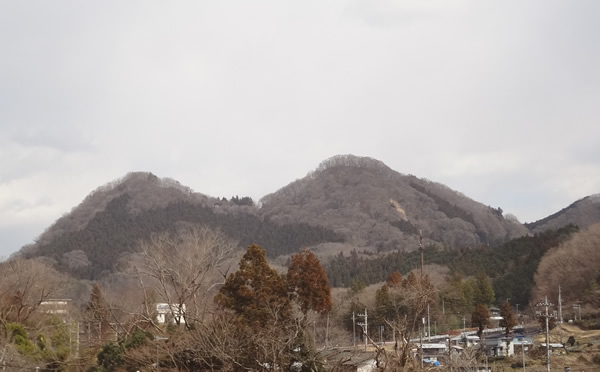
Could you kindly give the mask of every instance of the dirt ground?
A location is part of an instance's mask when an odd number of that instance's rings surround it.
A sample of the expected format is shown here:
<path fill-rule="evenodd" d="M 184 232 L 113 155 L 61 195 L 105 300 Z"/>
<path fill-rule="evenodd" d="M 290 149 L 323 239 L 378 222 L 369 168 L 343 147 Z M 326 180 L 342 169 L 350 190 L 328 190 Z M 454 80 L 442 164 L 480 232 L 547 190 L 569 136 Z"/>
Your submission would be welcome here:
<path fill-rule="evenodd" d="M 554 349 L 551 356 L 551 365 L 552 371 L 564 371 L 565 367 L 569 367 L 572 372 L 579 371 L 600 371 L 600 330 L 583 330 L 574 325 L 565 323 L 554 328 L 550 333 L 550 343 L 561 343 L 566 344 L 570 336 L 575 337 L 575 343 L 573 347 L 568 346 L 564 349 Z M 532 371 L 545 370 L 545 348 L 536 347 L 526 354 L 526 366 L 531 366 L 525 370 Z M 545 334 L 540 334 L 533 338 L 535 344 L 545 343 Z M 513 359 L 513 366 L 519 359 L 516 355 Z"/>

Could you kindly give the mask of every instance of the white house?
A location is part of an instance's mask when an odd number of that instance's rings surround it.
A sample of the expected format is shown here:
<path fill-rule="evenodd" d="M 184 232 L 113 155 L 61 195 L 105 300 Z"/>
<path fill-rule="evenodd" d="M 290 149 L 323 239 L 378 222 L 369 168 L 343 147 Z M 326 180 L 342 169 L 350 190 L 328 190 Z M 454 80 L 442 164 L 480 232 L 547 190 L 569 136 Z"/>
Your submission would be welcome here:
<path fill-rule="evenodd" d="M 485 339 L 486 351 L 489 356 L 510 356 L 514 355 L 514 344 L 513 340 L 514 339 L 510 338 L 507 346 L 507 339 L 504 337 L 495 337 L 493 338 Z"/>
<path fill-rule="evenodd" d="M 69 315 L 69 306 L 72 299 L 47 299 L 47 300 L 40 302 L 39 310 L 47 314 L 51 314 L 65 316 Z"/>
<path fill-rule="evenodd" d="M 186 308 L 185 304 L 180 304 L 156 303 L 156 310 L 157 314 L 156 319 L 159 324 L 163 324 L 169 321 L 173 323 L 185 323 L 185 314 Z"/>

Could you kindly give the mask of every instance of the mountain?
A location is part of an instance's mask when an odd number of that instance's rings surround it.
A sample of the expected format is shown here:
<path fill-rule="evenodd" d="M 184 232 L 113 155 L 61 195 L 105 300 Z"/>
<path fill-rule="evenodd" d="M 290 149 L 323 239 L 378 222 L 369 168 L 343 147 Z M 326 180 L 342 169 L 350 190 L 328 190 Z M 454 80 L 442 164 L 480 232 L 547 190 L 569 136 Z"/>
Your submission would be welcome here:
<path fill-rule="evenodd" d="M 244 198 L 232 198 L 233 202 L 209 197 L 195 192 L 173 180 L 157 178 L 154 174 L 137 172 L 101 187 L 89 195 L 83 202 L 57 221 L 43 233 L 35 244 L 23 248 L 18 254 L 25 258 L 44 256 L 59 270 L 82 279 L 97 279 L 114 271 L 122 260 L 139 248 L 140 241 L 150 238 L 152 234 L 175 230 L 179 224 L 185 223 L 202 225 L 217 229 L 239 242 L 241 248 L 259 241 L 274 256 L 293 253 L 304 247 L 326 242 L 338 242 L 342 239 L 334 233 L 321 227 L 300 223 L 276 224 L 261 218 L 257 213 L 257 207 L 247 205 Z"/>
<path fill-rule="evenodd" d="M 119 264 L 139 249 L 140 241 L 150 238 L 154 234 L 174 230 L 181 224 L 198 224 L 217 229 L 238 242 L 241 249 L 255 242 L 266 249 L 270 259 L 280 257 L 283 264 L 289 255 L 305 247 L 313 248 L 323 257 L 353 252 L 363 255 L 381 257 L 393 252 L 411 252 L 418 248 L 421 230 L 425 245 L 460 248 L 495 247 L 514 238 L 530 234 L 529 230 L 515 219 L 503 217 L 501 209 L 483 205 L 441 184 L 396 172 L 378 160 L 343 154 L 326 160 L 306 176 L 261 199 L 257 205 L 249 198 L 236 196 L 229 200 L 210 197 L 196 192 L 172 179 L 160 178 L 150 173 L 136 172 L 100 187 L 45 231 L 34 244 L 23 247 L 18 254 L 23 257 L 44 257 L 58 269 L 81 279 L 97 279 L 118 269 Z M 551 220 L 558 224 L 571 222 L 588 209 L 581 203 Z M 541 223 L 531 227 L 535 232 L 545 227 Z"/>
<path fill-rule="evenodd" d="M 494 245 L 515 237 L 526 235 L 529 231 L 515 219 L 505 219 L 500 211 L 477 202 L 441 184 L 398 173 L 377 160 L 349 155 L 341 155 L 326 160 L 312 173 L 263 198 L 260 211 L 261 215 L 279 223 L 302 222 L 312 225 L 320 225 L 341 235 L 354 246 L 376 251 L 413 250 L 418 247 L 418 238 L 420 229 L 427 240 L 451 246 L 473 247 L 480 245 Z"/>
<path fill-rule="evenodd" d="M 573 203 L 567 207 L 547 217 L 532 223 L 524 224 L 530 231 L 537 233 L 552 229 L 556 229 L 569 224 L 578 225 L 581 229 L 585 229 L 599 222 L 600 222 L 600 194 L 595 194 L 583 198 Z"/>

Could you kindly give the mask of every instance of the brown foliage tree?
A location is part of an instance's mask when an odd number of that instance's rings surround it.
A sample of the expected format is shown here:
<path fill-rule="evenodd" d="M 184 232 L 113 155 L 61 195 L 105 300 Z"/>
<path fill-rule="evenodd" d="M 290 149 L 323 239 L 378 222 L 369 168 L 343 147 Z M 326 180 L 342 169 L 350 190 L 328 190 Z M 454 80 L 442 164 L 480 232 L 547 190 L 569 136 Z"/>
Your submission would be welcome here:
<path fill-rule="evenodd" d="M 291 305 L 288 297 L 286 281 L 273 269 L 267 263 L 264 249 L 254 243 L 248 249 L 240 262 L 238 271 L 229 275 L 215 298 L 215 302 L 224 308 L 232 310 L 241 317 L 243 322 L 253 327 L 263 327 L 268 324 L 287 323 L 292 317 Z"/>
<path fill-rule="evenodd" d="M 489 321 L 490 315 L 489 310 L 487 306 L 483 304 L 477 304 L 472 314 L 471 319 L 472 324 L 478 328 L 477 335 L 481 338 L 483 334 L 484 329 L 489 325 Z"/>
<path fill-rule="evenodd" d="M 291 262 L 287 275 L 288 290 L 299 303 L 303 313 L 306 314 L 309 309 L 320 313 L 328 312 L 332 309 L 331 289 L 327 276 L 317 257 L 311 252 L 306 249 L 305 250 L 293 256 Z"/>
<path fill-rule="evenodd" d="M 505 301 L 501 308 L 500 314 L 502 318 L 499 323 L 500 327 L 504 327 L 506 336 L 510 336 L 509 335 L 515 325 L 517 325 L 517 320 L 512 310 L 512 307 L 508 301 Z"/>
<path fill-rule="evenodd" d="M 390 287 L 396 287 L 401 285 L 402 283 L 402 276 L 400 272 L 396 271 L 391 273 L 388 277 L 386 281 L 386 284 Z"/>

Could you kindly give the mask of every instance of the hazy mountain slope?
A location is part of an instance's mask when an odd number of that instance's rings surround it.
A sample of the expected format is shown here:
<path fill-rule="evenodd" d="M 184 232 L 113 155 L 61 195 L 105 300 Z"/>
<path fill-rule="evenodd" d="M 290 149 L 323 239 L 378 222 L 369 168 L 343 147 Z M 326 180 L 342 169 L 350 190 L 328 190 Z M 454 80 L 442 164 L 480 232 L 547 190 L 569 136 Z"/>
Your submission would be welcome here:
<path fill-rule="evenodd" d="M 581 229 L 585 229 L 596 223 L 600 223 L 600 194 L 597 194 L 585 197 L 573 203 L 567 207 L 547 217 L 533 223 L 525 224 L 525 226 L 535 233 L 544 231 L 550 229 L 555 229 L 570 224 L 578 225 Z"/>
<path fill-rule="evenodd" d="M 248 198 L 222 200 L 197 193 L 173 180 L 159 178 L 149 173 L 133 173 L 97 189 L 69 213 L 59 219 L 42 234 L 35 244 L 23 248 L 19 254 L 25 257 L 47 257 L 60 269 L 81 278 L 93 279 L 113 270 L 121 258 L 136 250 L 141 239 L 146 239 L 154 233 L 171 230 L 179 223 L 194 223 L 218 229 L 239 242 L 241 248 L 256 242 L 264 247 L 271 258 L 282 256 L 279 262 L 285 262 L 285 256 L 305 247 L 318 248 L 321 256 L 330 256 L 338 251 L 376 252 L 413 251 L 418 247 L 419 230 L 423 231 L 426 244 L 435 242 L 455 248 L 494 246 L 513 238 L 525 235 L 530 232 L 514 219 L 503 217 L 501 211 L 481 204 L 443 185 L 394 171 L 378 160 L 348 155 L 326 159 L 314 172 L 263 198 L 258 209 Z M 585 227 L 588 221 L 599 221 L 599 196 L 582 199 L 563 211 L 528 226 L 535 231 L 545 230 L 547 226 L 561 226 L 572 223 Z"/>
<path fill-rule="evenodd" d="M 341 241 L 339 236 L 319 226 L 310 226 L 302 223 L 276 224 L 270 221 L 263 221 L 256 213 L 256 208 L 252 206 L 243 206 L 193 193 L 188 189 L 146 173 L 135 173 L 101 188 L 94 192 L 70 213 L 64 216 L 48 229 L 36 243 L 23 249 L 20 253 L 23 257 L 48 257 L 58 269 L 79 278 L 94 279 L 114 270 L 120 259 L 137 250 L 140 240 L 147 239 L 154 233 L 174 230 L 178 223 L 191 223 L 218 229 L 239 242 L 241 248 L 257 242 L 267 250 L 271 256 L 294 253 L 306 246 L 311 246 L 322 242 Z"/>
<path fill-rule="evenodd" d="M 300 221 L 312 225 L 322 225 L 345 237 L 346 241 L 358 246 L 384 251 L 396 249 L 412 250 L 418 247 L 418 233 L 421 228 L 426 239 L 454 246 L 476 246 L 482 244 L 495 244 L 527 233 L 526 229 L 516 221 L 504 219 L 498 211 L 474 201 L 442 185 L 393 171 L 380 161 L 369 158 L 347 155 L 334 157 L 325 161 L 312 173 L 263 198 L 260 212 L 262 216 L 280 222 Z"/>
<path fill-rule="evenodd" d="M 151 173 L 143 172 L 131 172 L 121 179 L 116 180 L 99 187 L 88 195 L 81 203 L 73 208 L 70 213 L 63 216 L 41 234 L 37 240 L 38 244 L 45 244 L 57 238 L 64 233 L 77 231 L 85 227 L 99 212 L 103 211 L 112 200 L 126 193 L 131 197 L 127 204 L 127 211 L 132 214 L 137 214 L 150 209 L 164 207 L 171 203 L 185 201 L 196 205 L 211 206 L 219 201 L 199 193 L 194 193 L 190 188 L 183 186 L 176 181 L 168 178 L 159 178 Z"/>

